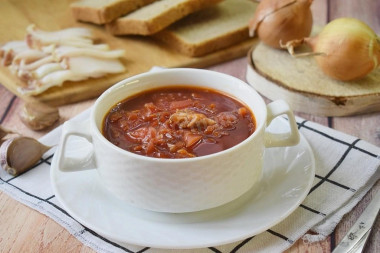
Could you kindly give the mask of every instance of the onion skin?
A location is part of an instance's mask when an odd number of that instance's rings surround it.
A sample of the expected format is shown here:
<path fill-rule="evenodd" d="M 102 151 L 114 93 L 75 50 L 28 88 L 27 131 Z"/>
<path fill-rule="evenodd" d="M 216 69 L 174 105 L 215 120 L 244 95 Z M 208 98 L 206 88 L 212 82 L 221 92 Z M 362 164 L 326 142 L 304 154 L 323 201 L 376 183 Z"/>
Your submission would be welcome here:
<path fill-rule="evenodd" d="M 353 18 L 340 18 L 334 20 L 325 26 L 317 37 L 305 39 L 305 42 L 311 46 L 314 53 L 318 53 L 315 58 L 319 66 L 325 74 L 335 79 L 343 81 L 348 81 L 360 79 L 364 77 L 380 65 L 380 39 L 370 27 L 361 21 Z"/>
<path fill-rule="evenodd" d="M 274 48 L 281 48 L 281 43 L 286 44 L 289 40 L 301 39 L 310 35 L 312 28 L 313 20 L 310 8 L 313 0 L 262 0 L 259 5 L 258 5 L 253 17 L 250 21 L 249 25 L 250 35 L 251 37 L 257 34 L 260 40 L 264 43 Z"/>

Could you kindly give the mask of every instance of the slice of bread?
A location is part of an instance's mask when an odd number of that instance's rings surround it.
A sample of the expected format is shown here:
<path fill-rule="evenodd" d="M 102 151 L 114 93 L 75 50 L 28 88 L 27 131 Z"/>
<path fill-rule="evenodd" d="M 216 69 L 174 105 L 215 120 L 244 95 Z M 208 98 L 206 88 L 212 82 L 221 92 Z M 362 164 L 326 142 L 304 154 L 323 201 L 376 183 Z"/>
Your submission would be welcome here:
<path fill-rule="evenodd" d="M 191 13 L 218 3 L 223 0 L 160 0 L 143 7 L 120 18 L 119 18 L 105 26 L 113 35 L 127 35 L 131 34 L 140 35 L 151 35 L 161 30 L 180 19 Z"/>
<path fill-rule="evenodd" d="M 157 0 L 80 0 L 75 2 L 70 5 L 73 15 L 76 20 L 81 21 L 89 22 L 97 24 L 104 24 L 110 22 L 115 19 L 121 16 L 131 12 L 141 7 L 156 1 Z"/>
<path fill-rule="evenodd" d="M 257 3 L 249 0 L 226 0 L 214 6 L 192 14 L 181 20 L 175 23 L 166 29 L 156 34 L 154 37 L 162 41 L 183 54 L 193 57 L 200 56 L 222 49 L 245 40 L 249 38 L 248 23 L 256 8 Z"/>

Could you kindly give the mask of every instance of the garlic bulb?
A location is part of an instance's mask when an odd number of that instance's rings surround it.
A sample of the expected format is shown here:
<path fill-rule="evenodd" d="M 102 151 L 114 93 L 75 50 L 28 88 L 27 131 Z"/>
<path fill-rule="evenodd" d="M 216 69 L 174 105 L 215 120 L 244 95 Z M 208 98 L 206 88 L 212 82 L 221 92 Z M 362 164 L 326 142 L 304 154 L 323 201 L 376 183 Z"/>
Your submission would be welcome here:
<path fill-rule="evenodd" d="M 8 139 L 1 145 L 0 150 L 0 163 L 3 169 L 10 174 L 14 176 L 22 173 L 28 170 L 39 161 L 44 153 L 51 148 L 42 144 L 36 140 L 32 138 L 28 137 L 19 136 L 12 138 Z"/>
<path fill-rule="evenodd" d="M 313 21 L 312 14 L 310 8 L 313 0 L 262 0 L 257 7 L 253 17 L 250 21 L 249 28 L 250 36 L 253 37 L 256 33 L 262 42 L 274 48 L 281 48 L 280 43 L 285 43 L 291 40 L 300 39 L 310 35 Z"/>
<path fill-rule="evenodd" d="M 27 126 L 33 130 L 42 130 L 53 125 L 60 118 L 58 109 L 36 101 L 31 102 L 26 102 L 21 110 L 19 115 L 22 122 Z"/>

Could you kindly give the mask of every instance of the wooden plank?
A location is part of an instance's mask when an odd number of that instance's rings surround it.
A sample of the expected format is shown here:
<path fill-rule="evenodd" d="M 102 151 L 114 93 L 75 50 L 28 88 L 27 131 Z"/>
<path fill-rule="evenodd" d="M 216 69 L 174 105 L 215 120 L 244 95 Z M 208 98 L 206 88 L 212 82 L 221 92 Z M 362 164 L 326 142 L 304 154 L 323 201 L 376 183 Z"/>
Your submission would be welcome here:
<path fill-rule="evenodd" d="M 70 234 L 62 227 L 49 218 L 40 213 L 29 208 L 10 198 L 4 193 L 0 192 L 0 206 L 5 208 L 0 208 L 0 222 L 2 225 L 0 228 L 0 248 L 7 252 L 19 252 L 23 251 L 32 252 L 95 252 L 83 244 Z M 373 135 L 379 128 L 378 120 L 380 117 L 379 113 L 357 117 L 333 118 L 333 124 L 334 128 L 356 135 L 379 146 L 378 141 L 378 135 Z M 352 225 L 370 200 L 373 193 L 380 190 L 378 186 L 368 194 L 353 211 L 348 214 L 337 227 L 335 241 L 338 243 L 343 235 Z M 307 244 L 300 240 L 293 245 L 287 252 L 324 252 L 331 252 L 331 242 L 329 238 L 321 242 L 311 244 Z M 225 71 L 236 76 L 244 76 L 245 67 L 245 63 L 244 59 L 239 59 L 229 64 L 220 64 L 211 69 L 218 71 Z M 77 113 L 91 105 L 91 101 L 60 107 L 60 111 L 67 119 L 76 115 Z M 379 237 L 379 230 L 377 229 L 371 237 L 365 252 L 380 252 Z M 12 109 L 11 112 L 14 113 L 6 117 L 4 124 L 9 127 L 16 126 L 24 133 L 25 129 L 18 126 L 20 122 L 13 121 L 19 109 Z M 301 117 L 327 125 L 327 117 L 318 117 L 308 114 L 296 113 Z M 12 93 L 0 91 L 1 96 L 0 107 L 3 111 L 7 102 L 12 98 Z M 39 137 L 46 132 L 31 132 L 27 135 Z M 322 13 L 316 12 L 314 16 L 319 17 L 326 16 L 327 11 Z M 360 133 L 360 127 L 351 128 L 357 121 L 362 128 L 362 133 Z M 326 2 L 326 0 L 321 1 L 314 1 L 312 8 L 317 4 Z M 14 106 L 19 107 L 22 103 L 15 101 Z M 376 228 L 379 228 L 380 219 L 378 219 Z M 246 252 L 243 247 L 237 252 Z M 6 32 L 0 28 L 0 35 Z M 345 1 L 340 1 L 341 5 L 345 5 Z M 366 5 L 365 1 L 360 1 L 361 4 Z M 327 8 L 317 8 L 321 10 L 327 10 Z M 26 217 L 31 220 L 26 222 Z M 370 140 L 376 139 L 375 143 Z"/>
<path fill-rule="evenodd" d="M 320 69 L 313 57 L 305 57 L 293 58 L 288 52 L 281 50 L 277 50 L 260 43 L 248 53 L 249 64 L 247 71 L 247 79 L 250 84 L 262 94 L 273 100 L 278 99 L 283 99 L 289 101 L 290 106 L 296 111 L 304 112 L 316 115 L 327 116 L 342 116 L 360 114 L 377 111 L 380 111 L 380 102 L 378 98 L 380 95 L 380 69 L 375 70 L 362 79 L 349 82 L 345 82 L 334 80 L 323 73 Z M 307 48 L 305 52 L 310 52 Z"/>
<path fill-rule="evenodd" d="M 351 117 L 333 118 L 333 128 L 357 137 L 375 145 L 380 147 L 380 113 L 374 113 L 372 114 L 367 114 L 355 117 Z"/>
<path fill-rule="evenodd" d="M 378 181 L 376 185 L 368 192 L 358 204 L 358 205 L 353 208 L 353 210 L 346 214 L 341 221 L 337 226 L 335 230 L 335 240 L 337 244 L 340 242 L 345 235 L 350 229 L 368 205 L 376 192 L 380 191 L 380 181 Z M 368 237 L 368 242 L 363 252 L 371 252 L 376 253 L 380 252 L 380 236 L 379 238 L 380 230 L 380 226 L 378 225 L 380 222 L 379 216 L 375 225 L 374 225 L 369 238 Z"/>
<path fill-rule="evenodd" d="M 305 242 L 301 239 L 296 242 L 291 248 L 284 252 L 285 253 L 303 253 L 307 252 L 312 253 L 326 253 L 331 252 L 331 246 L 330 248 L 331 242 L 329 237 L 325 240 L 320 242 L 314 243 L 309 243 Z"/>
<path fill-rule="evenodd" d="M 313 16 L 313 25 L 320 26 L 322 26 L 326 24 L 328 19 L 328 0 L 317 0 L 319 1 L 314 0 L 311 6 L 311 8 Z"/>
<path fill-rule="evenodd" d="M 30 208 L 11 198 L 5 192 L 0 192 L 0 247 L 0 251 L 15 252 L 78 252 L 89 253 L 94 251 L 70 234 L 67 230 L 50 218 L 33 209 Z M 10 104 L 9 110 L 1 124 L 3 126 L 18 132 L 26 136 L 37 138 L 41 137 L 52 129 L 37 132 L 31 130 L 21 123 L 18 114 L 23 103 L 19 98 L 13 99 L 13 94 L 11 93 L 2 86 L 0 86 L 0 105 L 2 116 Z M 59 110 L 62 117 L 59 123 L 55 127 L 86 109 L 93 104 L 93 101 L 86 101 L 71 105 L 61 106 Z"/>
<path fill-rule="evenodd" d="M 349 0 L 345 0 L 343 5 L 341 0 L 330 0 L 330 19 L 332 20 L 339 17 L 352 17 L 357 18 L 368 24 L 378 35 L 380 32 L 380 18 L 379 14 L 380 6 L 380 2 L 376 0 L 365 0 L 361 1 Z M 332 119 L 332 127 L 338 130 L 352 135 L 367 141 L 377 146 L 380 146 L 380 113 L 374 113 L 353 117 L 336 117 Z M 335 240 L 338 244 L 370 202 L 374 193 L 380 190 L 380 182 L 377 183 L 366 195 L 351 212 L 348 213 L 337 226 L 335 232 Z M 376 223 L 370 236 L 364 252 L 380 252 L 380 240 L 379 236 L 380 230 L 380 219 L 378 218 Z"/>
<path fill-rule="evenodd" d="M 152 66 L 173 67 L 203 67 L 229 60 L 245 55 L 256 39 L 250 39 L 236 45 L 202 57 L 189 57 L 182 55 L 162 44 L 148 37 L 136 36 L 112 36 L 101 26 L 92 25 L 87 23 L 80 23 L 75 21 L 70 11 L 69 6 L 70 1 L 31 0 L 27 1 L 17 0 L 8 0 L 4 1 L 0 1 L 0 15 L 3 19 L 0 23 L 0 44 L 12 40 L 22 40 L 26 33 L 25 29 L 30 24 L 35 24 L 40 28 L 45 30 L 52 31 L 70 27 L 84 27 L 92 29 L 96 38 L 101 42 L 109 44 L 112 49 L 125 49 L 126 57 L 122 60 L 128 71 L 123 73 L 105 76 L 105 77 L 77 82 L 65 82 L 62 87 L 55 87 L 35 97 L 37 100 L 53 105 L 58 105 L 67 104 L 99 96 L 104 90 L 121 80 L 126 78 L 149 70 Z M 23 84 L 18 78 L 11 74 L 9 70 L 4 67 L 0 69 L 0 82 L 11 91 L 21 97 L 24 97 L 20 93 L 17 88 Z"/>
<path fill-rule="evenodd" d="M 73 236 L 68 233 L 65 229 L 50 218 L 30 208 L 28 208 L 19 202 L 10 198 L 4 193 L 0 191 L 0 203 L 1 207 L 0 212 L 1 221 L 0 232 L 1 237 L 0 244 L 0 248 L 9 252 L 90 252 L 94 252 L 91 248 L 87 247 Z"/>

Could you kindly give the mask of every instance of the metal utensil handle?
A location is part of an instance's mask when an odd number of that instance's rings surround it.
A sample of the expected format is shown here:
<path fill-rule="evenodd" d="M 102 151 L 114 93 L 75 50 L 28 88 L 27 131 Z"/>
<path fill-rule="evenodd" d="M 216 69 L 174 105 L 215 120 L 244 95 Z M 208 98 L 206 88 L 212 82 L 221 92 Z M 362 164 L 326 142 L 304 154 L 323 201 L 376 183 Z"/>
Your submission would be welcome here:
<path fill-rule="evenodd" d="M 354 249 L 355 245 L 360 242 L 363 242 L 362 238 L 366 236 L 368 237 L 370 231 L 374 223 L 379 212 L 380 206 L 380 191 L 378 191 L 370 203 L 361 215 L 342 240 L 333 251 L 333 253 L 345 253 L 349 252 Z M 365 240 L 364 243 L 365 245 Z"/>

